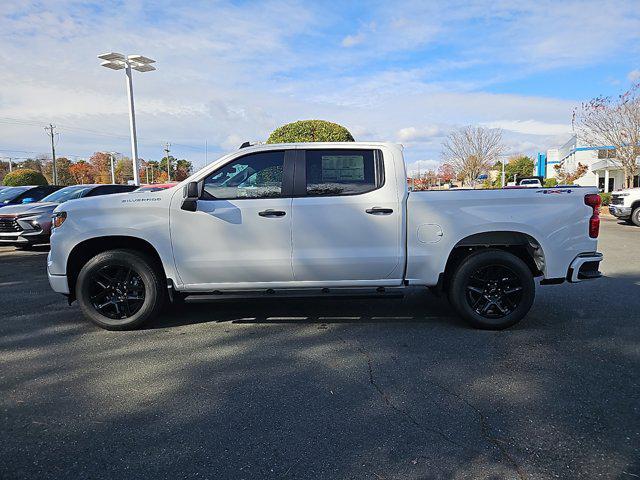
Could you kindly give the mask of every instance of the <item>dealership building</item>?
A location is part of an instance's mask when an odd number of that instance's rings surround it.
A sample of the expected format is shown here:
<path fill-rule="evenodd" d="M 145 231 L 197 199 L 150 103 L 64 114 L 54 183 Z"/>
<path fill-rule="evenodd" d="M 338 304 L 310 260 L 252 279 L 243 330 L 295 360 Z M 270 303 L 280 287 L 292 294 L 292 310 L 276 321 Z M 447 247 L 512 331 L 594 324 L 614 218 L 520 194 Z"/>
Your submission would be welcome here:
<path fill-rule="evenodd" d="M 538 153 L 535 163 L 535 175 L 547 178 L 555 178 L 557 173 L 554 166 L 562 165 L 567 172 L 574 172 L 580 162 L 588 167 L 587 173 L 573 183 L 583 186 L 597 186 L 602 192 L 609 192 L 624 188 L 624 172 L 616 160 L 616 149 L 611 146 L 589 146 L 576 135 L 574 134 L 565 144 L 558 148 L 552 148 L 543 153 Z M 639 187 L 638 175 L 634 175 L 634 186 Z"/>

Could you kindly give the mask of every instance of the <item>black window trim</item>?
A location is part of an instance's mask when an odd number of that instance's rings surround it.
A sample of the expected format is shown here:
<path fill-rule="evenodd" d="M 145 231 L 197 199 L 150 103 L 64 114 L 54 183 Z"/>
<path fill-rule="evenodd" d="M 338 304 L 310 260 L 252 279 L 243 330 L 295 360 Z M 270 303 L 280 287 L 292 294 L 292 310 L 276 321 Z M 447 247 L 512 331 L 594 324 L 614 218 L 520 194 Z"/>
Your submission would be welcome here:
<path fill-rule="evenodd" d="M 342 197 L 362 195 L 378 190 L 384 187 L 386 181 L 384 167 L 384 156 L 382 150 L 378 148 L 373 149 L 364 147 L 345 148 L 341 148 L 321 147 L 323 148 L 311 149 L 313 148 L 298 150 L 299 155 L 296 159 L 295 175 L 294 180 L 294 198 L 301 198 L 305 197 L 314 198 Z M 317 150 L 329 150 L 352 151 L 373 150 L 375 174 L 375 186 L 368 190 L 360 192 L 343 194 L 329 195 L 315 195 L 307 193 L 306 164 L 306 155 L 307 151 L 314 151 Z"/>
<path fill-rule="evenodd" d="M 275 149 L 271 150 L 261 150 L 248 153 L 234 158 L 215 169 L 211 171 L 199 181 L 199 186 L 201 193 L 198 201 L 227 201 L 250 200 L 264 200 L 289 198 L 293 198 L 293 187 L 296 153 L 299 150 L 293 149 Z M 249 156 L 264 153 L 275 153 L 278 152 L 284 152 L 283 169 L 283 176 L 281 190 L 281 195 L 274 197 L 242 197 L 230 199 L 219 199 L 204 191 L 204 183 L 207 178 L 228 165 Z M 204 197 L 205 193 L 208 197 Z"/>

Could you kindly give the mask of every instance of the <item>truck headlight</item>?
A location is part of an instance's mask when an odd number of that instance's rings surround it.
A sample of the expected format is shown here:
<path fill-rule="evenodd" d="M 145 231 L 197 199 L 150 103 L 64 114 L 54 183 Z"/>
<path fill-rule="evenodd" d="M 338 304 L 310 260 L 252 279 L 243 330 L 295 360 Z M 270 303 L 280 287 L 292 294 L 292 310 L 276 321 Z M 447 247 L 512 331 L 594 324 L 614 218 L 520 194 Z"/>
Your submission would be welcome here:
<path fill-rule="evenodd" d="M 52 219 L 52 228 L 58 228 L 63 224 L 67 217 L 67 213 L 63 211 L 61 212 L 57 212 L 53 214 Z"/>

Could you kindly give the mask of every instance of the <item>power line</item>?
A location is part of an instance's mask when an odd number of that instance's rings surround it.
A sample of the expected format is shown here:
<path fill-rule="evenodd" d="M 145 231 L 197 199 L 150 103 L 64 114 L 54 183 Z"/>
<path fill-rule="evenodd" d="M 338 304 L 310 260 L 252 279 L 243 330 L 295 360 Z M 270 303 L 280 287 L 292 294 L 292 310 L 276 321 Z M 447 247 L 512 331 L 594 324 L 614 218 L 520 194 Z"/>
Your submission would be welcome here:
<path fill-rule="evenodd" d="M 56 127 L 58 131 L 64 131 L 80 133 L 87 133 L 91 135 L 114 138 L 125 139 L 129 139 L 129 136 L 124 134 L 110 133 L 89 129 L 68 124 L 62 124 L 58 123 Z M 0 123 L 11 124 L 22 126 L 45 127 L 46 129 L 48 124 L 22 120 L 9 117 L 0 116 Z M 174 146 L 196 151 L 208 153 L 208 146 L 199 146 L 177 143 L 173 143 Z M 158 140 L 152 140 L 148 138 L 139 138 L 148 144 L 154 143 Z M 21 153 L 40 153 L 38 152 L 28 152 L 24 151 Z"/>

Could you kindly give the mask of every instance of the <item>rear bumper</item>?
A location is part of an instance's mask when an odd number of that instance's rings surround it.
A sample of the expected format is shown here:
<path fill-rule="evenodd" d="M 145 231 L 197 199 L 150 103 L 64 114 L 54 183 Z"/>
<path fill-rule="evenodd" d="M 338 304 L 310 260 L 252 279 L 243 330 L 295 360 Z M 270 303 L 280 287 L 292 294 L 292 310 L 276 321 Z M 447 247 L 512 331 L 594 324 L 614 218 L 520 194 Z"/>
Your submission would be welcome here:
<path fill-rule="evenodd" d="M 599 265 L 603 258 L 603 254 L 598 252 L 592 252 L 590 253 L 583 253 L 579 255 L 574 259 L 569 268 L 567 274 L 567 279 L 569 282 L 576 283 L 585 280 L 600 278 L 602 274 L 599 270 Z"/>
<path fill-rule="evenodd" d="M 618 218 L 627 218 L 631 216 L 631 207 L 625 207 L 613 205 L 609 205 L 609 212 L 614 216 Z"/>

